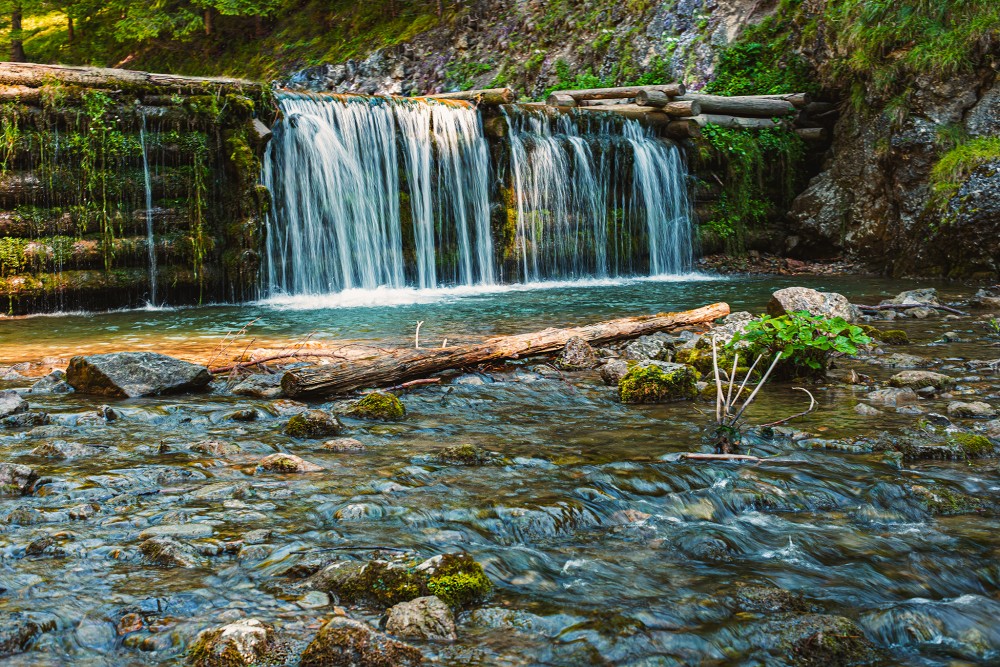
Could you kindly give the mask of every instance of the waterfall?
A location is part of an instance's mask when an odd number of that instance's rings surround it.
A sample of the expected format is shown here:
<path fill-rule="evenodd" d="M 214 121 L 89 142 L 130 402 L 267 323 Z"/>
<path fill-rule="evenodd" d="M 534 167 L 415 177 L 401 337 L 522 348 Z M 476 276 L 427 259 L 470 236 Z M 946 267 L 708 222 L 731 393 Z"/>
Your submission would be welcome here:
<path fill-rule="evenodd" d="M 143 112 L 140 130 L 140 143 L 142 152 L 144 176 L 145 198 L 145 210 L 147 234 L 147 243 L 150 289 L 150 305 L 157 306 L 157 285 L 158 273 L 154 232 L 152 202 L 152 188 L 146 142 L 146 116 Z"/>
<path fill-rule="evenodd" d="M 522 281 L 588 276 L 677 274 L 690 270 L 693 264 L 692 235 L 686 182 L 686 169 L 678 148 L 661 140 L 636 121 L 590 112 L 552 117 L 543 110 L 505 109 L 508 128 L 511 178 L 517 216 L 515 239 Z"/>
<path fill-rule="evenodd" d="M 477 111 L 472 106 L 379 98 L 290 95 L 279 97 L 283 115 L 264 160 L 263 181 L 273 193 L 274 210 L 268 221 L 266 279 L 271 293 L 316 294 L 354 288 L 401 287 L 409 283 L 428 289 L 445 282 L 469 285 L 494 282 L 496 273 L 489 215 L 489 153 Z"/>

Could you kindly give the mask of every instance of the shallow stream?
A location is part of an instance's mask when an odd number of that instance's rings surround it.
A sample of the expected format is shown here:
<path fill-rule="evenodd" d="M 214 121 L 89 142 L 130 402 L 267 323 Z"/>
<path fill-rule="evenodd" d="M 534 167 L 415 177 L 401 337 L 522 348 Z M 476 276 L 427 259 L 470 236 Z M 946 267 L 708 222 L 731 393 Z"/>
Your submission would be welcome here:
<path fill-rule="evenodd" d="M 115 665 L 182 664 L 185 647 L 201 629 L 246 615 L 268 621 L 289 637 L 307 641 L 331 609 L 311 608 L 282 573 L 298 563 L 338 557 L 367 557 L 375 547 L 413 550 L 423 557 L 464 549 L 482 563 L 497 589 L 488 604 L 461 616 L 457 643 L 419 645 L 431 662 L 449 665 L 785 665 L 780 651 L 767 649 L 782 615 L 739 602 L 742 586 L 757 584 L 791 591 L 798 609 L 853 618 L 879 650 L 878 665 L 996 664 L 1000 659 L 1000 517 L 995 510 L 939 516 L 929 509 L 918 488 L 966 493 L 995 508 L 1000 502 L 998 460 L 906 462 L 900 467 L 880 454 L 829 449 L 817 441 L 914 429 L 927 413 L 945 413 L 946 398 L 921 400 L 919 414 L 859 415 L 854 409 L 866 389 L 834 382 L 813 388 L 821 407 L 776 437 L 752 442 L 752 453 L 786 460 L 765 465 L 681 461 L 678 453 L 703 450 L 702 436 L 715 408 L 711 402 L 624 406 L 594 372 L 562 373 L 534 359 L 506 367 L 459 376 L 403 395 L 408 418 L 392 425 L 345 420 L 364 451 L 338 452 L 282 435 L 286 404 L 229 395 L 220 384 L 209 394 L 115 401 L 78 395 L 26 397 L 34 409 L 48 412 L 52 426 L 0 431 L 0 460 L 31 465 L 47 480 L 32 497 L 0 499 L 0 612 L 27 612 L 52 622 L 25 653 L 6 659 L 10 665 Z M 347 340 L 385 346 L 411 345 L 417 320 L 425 346 L 652 312 L 686 309 L 717 301 L 760 313 L 773 290 L 794 284 L 838 291 L 861 303 L 872 303 L 918 284 L 864 279 L 765 278 L 618 281 L 523 288 L 371 292 L 257 304 L 0 320 L 0 366 L 75 354 L 143 349 L 208 362 L 227 333 L 253 322 L 241 345 L 281 348 L 304 340 Z M 979 321 L 897 320 L 913 344 L 891 349 L 936 359 L 932 369 L 961 379 L 956 392 L 1000 404 L 1000 376 L 965 371 L 964 361 L 1000 357 Z M 146 563 L 138 549 L 144 529 L 196 523 L 189 540 L 203 555 L 199 568 L 169 568 Z M 801 393 L 777 384 L 767 388 L 750 421 L 771 421 L 804 409 Z M 255 462 L 273 451 L 288 451 L 324 467 L 324 472 L 293 475 L 254 473 Z M 497 465 L 451 465 L 436 458 L 443 448 L 468 442 L 508 459 Z M 88 455 L 66 461 L 35 457 L 32 449 L 56 440 L 90 446 Z M 239 444 L 241 451 L 222 456 L 201 454 L 191 446 L 207 439 Z M 115 627 L 126 612 L 141 613 L 144 629 L 121 636 Z M 896 371 L 850 360 L 843 365 L 883 380 Z M 272 531 L 262 544 L 226 548 L 255 529 Z M 938 286 L 944 300 L 974 294 L 969 286 Z M 120 417 L 113 422 L 94 417 L 96 407 L 108 402 Z M 239 423 L 228 418 L 235 410 L 257 410 L 258 420 Z M 956 331 L 965 342 L 939 343 L 945 331 Z M 14 378 L 0 388 L 27 387 L 34 380 Z M 378 621 L 372 611 L 350 610 L 357 617 Z"/>

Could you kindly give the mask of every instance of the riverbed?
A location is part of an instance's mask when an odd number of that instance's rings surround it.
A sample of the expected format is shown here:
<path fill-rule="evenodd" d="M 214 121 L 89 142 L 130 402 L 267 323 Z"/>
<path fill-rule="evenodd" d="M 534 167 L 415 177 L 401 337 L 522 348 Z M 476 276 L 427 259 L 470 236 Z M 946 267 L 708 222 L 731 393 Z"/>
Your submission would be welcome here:
<path fill-rule="evenodd" d="M 1000 659 L 1000 475 L 995 457 L 964 461 L 900 461 L 844 443 L 883 432 L 905 439 L 957 396 L 1000 404 L 1000 375 L 966 369 L 965 362 L 1000 358 L 1000 351 L 981 318 L 895 320 L 912 342 L 889 350 L 928 358 L 931 369 L 959 379 L 952 395 L 922 398 L 915 410 L 864 416 L 854 409 L 868 390 L 897 371 L 862 360 L 843 360 L 830 382 L 812 387 L 820 408 L 772 436 L 749 441 L 751 454 L 781 458 L 768 466 L 679 460 L 682 452 L 705 451 L 703 435 L 715 409 L 711 401 L 645 406 L 623 405 L 595 372 L 564 372 L 536 359 L 444 378 L 443 383 L 402 394 L 408 416 L 396 424 L 344 420 L 362 450 L 339 451 L 281 433 L 293 404 L 231 395 L 222 380 L 207 394 L 124 400 L 77 395 L 25 395 L 32 408 L 49 414 L 50 426 L 0 431 L 0 460 L 31 465 L 45 481 L 32 496 L 0 499 L 0 613 L 29 613 L 46 624 L 27 650 L 6 660 L 14 665 L 178 665 L 198 631 L 247 615 L 270 623 L 292 642 L 307 642 L 332 609 L 305 599 L 288 574 L 296 565 L 334 558 L 366 558 L 378 548 L 430 555 L 465 550 L 481 563 L 496 587 L 490 601 L 461 613 L 456 643 L 416 642 L 430 663 L 449 665 L 786 665 L 780 649 L 769 647 L 782 614 L 821 614 L 852 619 L 875 648 L 868 665 L 988 665 Z M 381 291 L 263 301 L 256 304 L 15 318 L 0 321 L 0 365 L 15 368 L 0 388 L 25 388 L 38 378 L 16 378 L 62 364 L 75 354 L 147 349 L 203 363 L 233 352 L 222 341 L 245 326 L 238 346 L 281 349 L 314 340 L 391 347 L 412 345 L 417 321 L 423 346 L 698 306 L 718 301 L 759 314 L 773 290 L 796 284 L 843 293 L 857 303 L 871 303 L 924 283 L 839 277 L 803 278 L 689 276 L 670 280 L 622 280 L 499 288 Z M 200 556 L 192 568 L 152 564 L 139 552 L 140 534 L 155 526 L 197 525 L 186 537 Z M 772 421 L 804 409 L 802 393 L 774 383 L 753 408 L 751 423 Z M 281 475 L 256 470 L 257 460 L 283 450 L 323 467 L 323 472 Z M 468 443 L 496 456 L 486 465 L 463 465 L 440 459 L 442 449 Z M 937 511 L 921 488 L 977 499 L 975 509 L 947 514 Z M 77 443 L 87 454 L 67 460 L 38 457 L 30 452 L 55 441 Z M 776 607 L 745 602 L 747 586 L 785 593 Z M 975 286 L 936 284 L 943 301 L 968 299 Z M 868 386 L 836 381 L 852 368 L 873 378 Z M 132 612 L 142 617 L 141 629 L 121 633 L 120 620 Z M 349 614 L 377 624 L 379 611 L 359 606 Z M 119 416 L 112 421 L 94 416 L 105 403 Z M 205 440 L 239 445 L 235 448 L 194 447 Z M 234 421 L 235 411 L 256 411 L 254 421 Z M 343 400 L 309 405 L 338 412 Z M 955 425 L 973 431 L 980 422 L 954 419 Z"/>

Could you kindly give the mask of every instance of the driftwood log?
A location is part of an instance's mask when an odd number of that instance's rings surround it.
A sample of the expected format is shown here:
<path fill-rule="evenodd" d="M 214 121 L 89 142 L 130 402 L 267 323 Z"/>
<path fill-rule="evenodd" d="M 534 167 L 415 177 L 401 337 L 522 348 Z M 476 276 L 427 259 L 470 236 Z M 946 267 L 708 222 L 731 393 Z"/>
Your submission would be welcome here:
<path fill-rule="evenodd" d="M 4 62 L 0 64 L 0 84 L 9 87 L 20 86 L 38 88 L 54 81 L 90 88 L 117 89 L 142 89 L 159 88 L 192 94 L 214 92 L 218 90 L 263 90 L 264 84 L 247 80 L 212 77 L 190 77 L 167 74 L 161 74 L 119 69 L 26 63 Z"/>
<path fill-rule="evenodd" d="M 437 94 L 424 96 L 427 99 L 464 101 L 472 102 L 478 105 L 494 106 L 498 105 L 513 104 L 516 100 L 516 95 L 512 89 L 508 88 L 498 88 L 496 89 L 486 89 Z"/>
<path fill-rule="evenodd" d="M 406 381 L 435 375 L 443 371 L 464 368 L 481 364 L 553 353 L 561 350 L 570 338 L 579 337 L 591 344 L 604 344 L 650 334 L 682 326 L 707 323 L 730 313 L 729 305 L 717 303 L 694 310 L 613 320 L 576 328 L 548 329 L 539 332 L 494 338 L 479 344 L 470 344 L 442 348 L 406 350 L 367 358 L 291 370 L 284 373 L 280 384 L 286 395 L 293 397 L 340 394 L 367 387 L 397 385 Z"/>

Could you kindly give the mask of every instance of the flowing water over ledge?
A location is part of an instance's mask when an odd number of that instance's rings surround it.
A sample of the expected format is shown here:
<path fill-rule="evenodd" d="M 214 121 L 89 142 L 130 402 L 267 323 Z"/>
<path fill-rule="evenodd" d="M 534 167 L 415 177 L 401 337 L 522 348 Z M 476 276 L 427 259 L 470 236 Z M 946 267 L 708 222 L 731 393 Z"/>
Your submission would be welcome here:
<path fill-rule="evenodd" d="M 1000 520 L 995 513 L 933 516 L 914 487 L 969 493 L 987 502 L 1000 503 L 997 461 L 913 463 L 898 469 L 877 454 L 825 450 L 788 437 L 754 442 L 754 454 L 781 454 L 792 462 L 762 466 L 702 464 L 677 460 L 676 453 L 698 450 L 711 403 L 626 407 L 591 373 L 560 373 L 530 360 L 504 369 L 465 376 L 403 396 L 409 416 L 396 425 L 347 421 L 364 452 L 337 452 L 281 435 L 281 404 L 223 393 L 114 402 L 119 420 L 108 422 L 92 417 L 101 400 L 73 395 L 26 397 L 65 431 L 0 431 L 1 460 L 30 464 L 49 480 L 34 497 L 0 500 L 0 611 L 30 611 L 55 622 L 27 653 L 7 660 L 14 665 L 181 664 L 185 644 L 202 628 L 245 614 L 273 622 L 290 636 L 307 641 L 328 610 L 303 608 L 282 571 L 312 559 L 366 554 L 371 546 L 414 549 L 423 556 L 464 548 L 484 564 L 498 591 L 483 609 L 462 616 L 455 645 L 421 644 L 428 657 L 447 665 L 584 665 L 785 664 L 765 648 L 782 616 L 740 606 L 741 584 L 767 584 L 802 595 L 796 605 L 853 618 L 884 653 L 875 665 L 993 665 L 1000 656 Z M 680 308 L 721 300 L 758 312 L 772 290 L 793 283 L 833 289 L 867 303 L 913 285 L 865 280 L 772 279 L 628 281 L 470 292 L 396 293 L 396 306 L 375 305 L 391 293 L 337 295 L 323 308 L 292 300 L 248 306 L 9 319 L 0 322 L 1 363 L 83 351 L 153 349 L 204 361 L 225 333 L 257 317 L 258 343 L 281 345 L 316 330 L 319 338 L 406 345 L 418 319 L 427 344 Z M 971 322 L 904 321 L 914 345 L 893 349 L 944 359 L 933 368 L 963 378 L 961 386 L 997 403 L 1000 378 L 968 376 L 959 359 L 998 357 Z M 860 394 L 846 385 L 817 386 L 820 409 L 794 427 L 828 439 L 912 427 L 920 416 L 887 413 L 874 422 L 853 412 Z M 200 523 L 204 566 L 186 569 L 151 566 L 138 554 L 139 534 L 151 525 Z M 252 473 L 255 460 L 280 449 L 324 466 L 323 473 L 284 476 Z M 467 442 L 507 458 L 497 465 L 460 466 L 437 459 L 443 447 Z M 801 410 L 798 393 L 776 384 L 753 411 L 756 422 Z M 66 461 L 36 458 L 30 450 L 57 439 L 96 447 L 84 458 Z M 261 527 L 273 531 L 265 543 L 230 555 L 224 546 Z M 242 452 L 214 458 L 191 447 L 204 439 L 239 443 Z M 148 628 L 123 638 L 114 629 L 122 615 L 138 608 Z M 258 421 L 236 423 L 228 417 L 237 409 L 256 409 Z M 970 342 L 940 346 L 934 341 L 954 329 Z M 27 545 L 46 537 L 55 541 L 39 555 L 26 555 Z M 882 379 L 893 371 L 850 361 L 850 365 Z M 70 518 L 91 502 L 100 509 L 87 519 Z M 922 401 L 927 411 L 944 412 L 944 400 Z"/>

